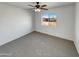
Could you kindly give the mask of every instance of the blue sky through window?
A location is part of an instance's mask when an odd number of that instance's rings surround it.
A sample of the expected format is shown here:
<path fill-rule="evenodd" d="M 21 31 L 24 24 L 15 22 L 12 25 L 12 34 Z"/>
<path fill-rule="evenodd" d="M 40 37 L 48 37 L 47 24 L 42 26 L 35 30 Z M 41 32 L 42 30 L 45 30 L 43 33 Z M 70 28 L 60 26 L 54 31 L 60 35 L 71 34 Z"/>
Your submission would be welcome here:
<path fill-rule="evenodd" d="M 48 12 L 42 14 L 42 18 L 56 18 L 57 16 L 57 14 L 55 13 L 46 13 Z"/>

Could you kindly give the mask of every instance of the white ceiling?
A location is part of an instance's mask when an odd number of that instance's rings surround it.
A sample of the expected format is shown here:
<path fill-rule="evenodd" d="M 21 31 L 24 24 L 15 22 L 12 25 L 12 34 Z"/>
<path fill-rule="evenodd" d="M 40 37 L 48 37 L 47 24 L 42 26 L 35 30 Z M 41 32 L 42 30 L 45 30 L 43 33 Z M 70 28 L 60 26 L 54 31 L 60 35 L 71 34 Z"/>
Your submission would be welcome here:
<path fill-rule="evenodd" d="M 33 2 L 3 2 L 3 3 L 14 6 L 25 9 L 31 9 L 33 7 L 28 6 L 28 4 L 35 5 L 37 3 Z M 72 4 L 74 4 L 74 2 L 40 2 L 41 5 L 46 4 L 47 4 L 47 8 L 50 8 L 62 6 Z"/>

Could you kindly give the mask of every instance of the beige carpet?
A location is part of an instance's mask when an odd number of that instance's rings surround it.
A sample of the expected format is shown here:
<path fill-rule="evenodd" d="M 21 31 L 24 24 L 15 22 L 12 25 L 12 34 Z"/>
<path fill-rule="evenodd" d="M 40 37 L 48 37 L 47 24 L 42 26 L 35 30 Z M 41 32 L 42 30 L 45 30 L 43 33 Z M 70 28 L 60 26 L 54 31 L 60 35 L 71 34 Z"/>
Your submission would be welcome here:
<path fill-rule="evenodd" d="M 3 57 L 1 56 L 5 57 L 3 56 L 10 57 L 74 57 L 79 56 L 77 52 L 73 42 L 63 39 L 52 36 L 46 35 L 41 33 L 35 32 L 33 32 L 20 38 L 11 42 L 4 45 L 0 47 L 0 56 Z"/>

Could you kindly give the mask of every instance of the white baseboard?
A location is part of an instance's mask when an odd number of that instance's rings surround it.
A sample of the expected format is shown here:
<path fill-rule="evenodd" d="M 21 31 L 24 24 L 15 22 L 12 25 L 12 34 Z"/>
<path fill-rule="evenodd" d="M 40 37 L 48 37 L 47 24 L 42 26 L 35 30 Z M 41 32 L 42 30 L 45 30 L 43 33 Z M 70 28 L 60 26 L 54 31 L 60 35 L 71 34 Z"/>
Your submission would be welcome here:
<path fill-rule="evenodd" d="M 77 46 L 76 42 L 74 40 L 74 44 L 79 55 L 79 48 Z"/>
<path fill-rule="evenodd" d="M 29 34 L 33 32 L 32 30 L 31 32 L 29 32 L 21 36 L 10 40 L 2 43 L 1 45 L 0 43 L 0 46 L 4 45 L 14 40 L 21 38 L 21 37 Z"/>
<path fill-rule="evenodd" d="M 52 35 L 48 33 L 43 32 L 36 30 L 34 31 L 42 33 L 49 35 L 57 37 L 68 40 L 74 42 L 74 40 L 70 40 L 66 38 L 64 38 L 54 35 Z"/>

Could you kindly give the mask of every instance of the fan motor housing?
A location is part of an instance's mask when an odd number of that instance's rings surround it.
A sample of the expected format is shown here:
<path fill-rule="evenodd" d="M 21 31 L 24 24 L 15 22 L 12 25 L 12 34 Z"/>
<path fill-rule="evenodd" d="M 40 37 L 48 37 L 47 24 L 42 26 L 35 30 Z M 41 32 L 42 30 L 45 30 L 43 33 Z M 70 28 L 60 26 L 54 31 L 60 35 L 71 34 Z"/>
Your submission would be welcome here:
<path fill-rule="evenodd" d="M 38 8 L 41 6 L 39 5 L 34 6 L 37 8 Z"/>

